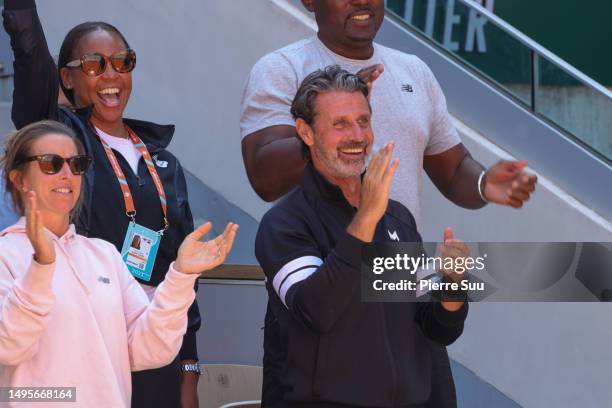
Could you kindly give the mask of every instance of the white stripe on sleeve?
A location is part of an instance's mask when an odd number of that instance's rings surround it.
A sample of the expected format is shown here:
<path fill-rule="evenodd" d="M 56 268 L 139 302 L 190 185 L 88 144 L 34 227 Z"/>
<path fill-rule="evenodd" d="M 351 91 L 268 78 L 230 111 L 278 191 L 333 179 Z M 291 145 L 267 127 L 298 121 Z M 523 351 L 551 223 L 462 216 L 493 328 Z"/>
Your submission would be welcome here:
<path fill-rule="evenodd" d="M 301 269 L 290 275 L 287 278 L 281 286 L 279 295 L 283 303 L 287 306 L 285 298 L 288 290 L 296 283 L 301 281 L 305 279 L 317 270 L 317 267 L 309 267 L 304 269 Z"/>
<path fill-rule="evenodd" d="M 287 292 L 292 285 L 305 279 L 317 270 L 316 269 L 323 263 L 321 258 L 314 256 L 302 256 L 304 257 L 297 258 L 287 263 L 278 271 L 273 280 L 273 287 L 286 307 L 285 297 Z"/>

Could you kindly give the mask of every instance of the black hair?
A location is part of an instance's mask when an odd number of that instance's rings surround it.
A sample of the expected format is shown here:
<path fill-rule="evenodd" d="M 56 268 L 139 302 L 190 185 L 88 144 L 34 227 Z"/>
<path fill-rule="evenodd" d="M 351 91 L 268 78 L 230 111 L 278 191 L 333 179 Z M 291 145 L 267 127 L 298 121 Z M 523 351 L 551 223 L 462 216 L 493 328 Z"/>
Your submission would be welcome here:
<path fill-rule="evenodd" d="M 87 22 L 77 25 L 68 32 L 62 43 L 58 59 L 58 73 L 72 60 L 81 57 L 73 55 L 75 49 L 82 38 L 89 33 L 99 30 L 106 31 L 118 35 L 120 39 L 124 42 L 126 48 L 129 48 L 129 44 L 121 32 L 114 26 L 105 22 L 96 21 L 94 22 Z M 75 106 L 74 91 L 65 87 L 60 74 L 60 85 L 65 95 L 70 102 Z"/>

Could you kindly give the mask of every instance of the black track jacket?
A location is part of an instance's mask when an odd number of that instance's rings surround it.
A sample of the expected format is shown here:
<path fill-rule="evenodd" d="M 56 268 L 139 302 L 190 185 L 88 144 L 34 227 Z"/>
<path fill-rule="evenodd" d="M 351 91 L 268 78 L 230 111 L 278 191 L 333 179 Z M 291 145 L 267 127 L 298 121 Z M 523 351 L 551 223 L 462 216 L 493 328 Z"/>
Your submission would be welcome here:
<path fill-rule="evenodd" d="M 361 303 L 360 280 L 361 242 L 345 231 L 357 211 L 347 202 L 339 188 L 331 184 L 309 164 L 300 185 L 267 213 L 261 221 L 256 240 L 256 255 L 265 273 L 271 313 L 279 324 L 265 326 L 280 331 L 280 341 L 265 343 L 266 355 L 277 357 L 275 362 L 264 360 L 264 376 L 275 375 L 278 379 L 284 406 L 333 406 L 337 404 L 374 407 L 404 407 L 426 403 L 429 399 L 432 364 L 430 339 L 442 345 L 448 345 L 458 338 L 462 331 L 468 308 L 467 303 L 457 312 L 448 312 L 438 303 Z M 387 209 L 376 230 L 374 242 L 390 241 L 391 234 L 406 242 L 421 242 L 414 220 L 408 209 L 391 199 Z M 267 333 L 273 338 L 279 334 Z"/>

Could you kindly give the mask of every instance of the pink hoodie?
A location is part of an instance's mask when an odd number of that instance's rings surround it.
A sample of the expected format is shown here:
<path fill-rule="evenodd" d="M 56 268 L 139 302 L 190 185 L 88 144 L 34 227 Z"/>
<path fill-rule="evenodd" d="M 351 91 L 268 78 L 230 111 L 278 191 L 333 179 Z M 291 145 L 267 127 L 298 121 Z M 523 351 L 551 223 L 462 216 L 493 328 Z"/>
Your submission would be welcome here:
<path fill-rule="evenodd" d="M 178 353 L 187 324 L 187 310 L 195 296 L 193 286 L 199 274 L 185 274 L 177 271 L 171 266 L 164 281 L 158 287 L 150 304 L 144 291 L 128 271 L 115 247 L 106 241 L 86 238 L 76 233 L 72 224 L 64 236 L 57 238 L 52 234 L 57 258 L 54 264 L 41 265 L 33 261 L 33 249 L 25 233 L 25 217 L 18 222 L 0 233 L 0 387 L 76 387 L 76 402 L 34 403 L 38 407 L 129 407 L 131 398 L 131 379 L 130 372 L 159 367 L 170 363 Z M 0 402 L 0 406 L 32 407 L 32 402 L 7 404 Z"/>

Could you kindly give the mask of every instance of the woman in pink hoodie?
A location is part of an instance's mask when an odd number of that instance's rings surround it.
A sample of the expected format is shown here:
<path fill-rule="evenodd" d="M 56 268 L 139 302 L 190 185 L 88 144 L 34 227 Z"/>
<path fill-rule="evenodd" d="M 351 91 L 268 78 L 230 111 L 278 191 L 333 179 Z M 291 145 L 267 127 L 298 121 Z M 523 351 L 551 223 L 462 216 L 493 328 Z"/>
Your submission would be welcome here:
<path fill-rule="evenodd" d="M 151 302 L 141 287 L 128 271 L 120 255 L 112 244 L 76 234 L 69 217 L 78 207 L 83 173 L 91 161 L 70 128 L 56 122 L 44 121 L 26 126 L 9 138 L 3 163 L 7 186 L 17 210 L 23 216 L 17 223 L 0 233 L 0 387 L 75 387 L 76 402 L 52 402 L 52 407 L 129 407 L 131 391 L 130 371 L 159 367 L 167 364 L 177 355 L 187 324 L 187 311 L 194 298 L 194 284 L 200 273 L 221 264 L 232 245 L 237 229 L 237 224 L 228 224 L 223 234 L 207 242 L 199 241 L 211 228 L 210 223 L 202 225 L 184 240 L 164 280 L 159 286 Z M 11 406 L 31 406 L 31 402 L 20 402 L 13 392 L 4 396 Z"/>

